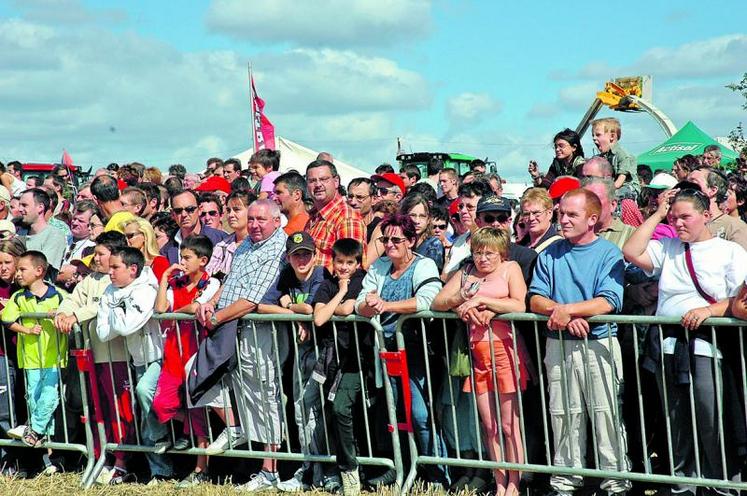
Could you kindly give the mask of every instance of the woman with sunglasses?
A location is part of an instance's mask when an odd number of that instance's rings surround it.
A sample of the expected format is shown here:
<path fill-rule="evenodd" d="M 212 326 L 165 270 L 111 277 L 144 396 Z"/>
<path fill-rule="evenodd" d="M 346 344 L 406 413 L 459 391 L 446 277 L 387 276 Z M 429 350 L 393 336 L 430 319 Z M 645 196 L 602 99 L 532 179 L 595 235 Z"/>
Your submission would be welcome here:
<path fill-rule="evenodd" d="M 644 353 L 643 368 L 655 373 L 662 397 L 666 396 L 667 413 L 672 427 L 672 465 L 676 476 L 722 479 L 738 476 L 742 458 L 735 451 L 746 443 L 744 415 L 737 395 L 734 378 L 741 368 L 739 354 L 740 344 L 733 329 L 700 328 L 706 319 L 725 315 L 732 297 L 736 296 L 747 275 L 747 253 L 738 244 L 713 236 L 708 226 L 712 216 L 709 198 L 698 189 L 672 189 L 662 194 L 658 208 L 633 234 L 623 246 L 624 257 L 650 275 L 659 277 L 658 298 L 656 316 L 680 317 L 680 325 L 650 326 Z M 667 217 L 678 234 L 675 238 L 651 239 L 657 225 Z M 694 488 L 682 484 L 677 492 L 684 494 L 695 494 Z M 727 467 L 722 466 L 721 447 L 726 451 Z M 720 436 L 719 418 L 724 422 L 725 439 Z M 737 307 L 744 306 L 737 297 L 734 314 L 743 315 Z M 697 418 L 697 439 L 693 430 L 693 418 Z M 723 398 L 717 398 L 719 385 L 723 385 Z M 696 452 L 700 455 L 700 475 L 697 469 Z M 737 354 L 735 361 L 730 360 L 735 349 Z M 724 411 L 719 410 L 718 404 L 723 405 Z"/>
<path fill-rule="evenodd" d="M 423 195 L 417 194 L 408 194 L 402 201 L 399 211 L 410 218 L 414 223 L 417 237 L 414 250 L 417 253 L 431 259 L 435 262 L 439 272 L 443 269 L 444 259 L 444 247 L 437 237 L 433 235 L 432 222 L 429 203 Z M 378 225 L 372 235 L 373 242 L 369 243 L 367 256 L 368 265 L 372 264 L 386 249 L 379 241 L 381 237 L 381 229 Z"/>
<path fill-rule="evenodd" d="M 455 311 L 468 326 L 477 405 L 485 434 L 484 443 L 491 460 L 523 463 L 524 457 L 519 420 L 518 389 L 526 390 L 529 358 L 520 334 L 514 336 L 509 322 L 489 319 L 495 314 L 525 311 L 526 286 L 521 268 L 516 262 L 507 260 L 510 240 L 507 230 L 493 227 L 484 227 L 477 230 L 471 238 L 472 262 L 460 270 L 437 295 L 431 309 L 438 311 Z M 499 495 L 515 495 L 519 493 L 520 471 L 493 470 Z M 472 381 L 468 378 L 464 386 L 465 393 L 472 391 Z M 501 432 L 498 428 L 499 417 L 505 442 L 500 441 Z M 500 417 L 495 409 L 497 404 L 500 409 Z M 505 454 L 500 448 L 505 445 Z"/>
<path fill-rule="evenodd" d="M 170 265 L 167 258 L 159 254 L 159 250 L 155 231 L 148 221 L 140 217 L 136 217 L 125 221 L 120 226 L 129 246 L 140 250 L 144 256 L 146 266 L 151 269 L 157 281 L 160 281 L 163 274 Z"/>
<path fill-rule="evenodd" d="M 408 314 L 430 309 L 431 303 L 441 287 L 438 270 L 434 261 L 413 251 L 418 238 L 415 225 L 411 218 L 403 214 L 394 214 L 383 219 L 380 225 L 382 234 L 378 240 L 386 252 L 372 264 L 363 281 L 363 288 L 356 301 L 356 312 L 365 317 L 378 317 L 384 333 L 386 347 L 391 350 L 397 350 L 395 333 L 397 320 L 401 314 Z M 438 432 L 432 432 L 429 402 L 426 380 L 427 362 L 423 353 L 419 321 L 410 321 L 417 324 L 417 330 L 410 328 L 403 331 L 407 347 L 407 356 L 412 397 L 412 418 L 419 454 L 442 457 L 446 452 L 445 445 Z M 427 473 L 428 482 L 448 485 L 448 478 L 444 466 L 428 466 Z M 392 380 L 392 388 L 397 392 L 397 382 Z"/>
<path fill-rule="evenodd" d="M 525 192 L 520 201 L 521 209 L 521 220 L 525 223 L 526 235 L 518 241 L 518 244 L 528 247 L 539 253 L 556 241 L 562 239 L 552 222 L 553 216 L 553 203 L 546 189 L 542 188 L 530 188 Z"/>

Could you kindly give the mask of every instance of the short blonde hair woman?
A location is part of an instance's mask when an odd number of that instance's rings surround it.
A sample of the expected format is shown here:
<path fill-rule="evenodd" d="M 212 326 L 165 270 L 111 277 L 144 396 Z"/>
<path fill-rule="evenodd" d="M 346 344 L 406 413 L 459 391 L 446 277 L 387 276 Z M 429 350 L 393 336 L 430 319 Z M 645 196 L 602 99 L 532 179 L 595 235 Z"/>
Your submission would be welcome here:
<path fill-rule="evenodd" d="M 139 217 L 135 217 L 122 222 L 120 226 L 127 240 L 128 245 L 139 250 L 143 253 L 145 259 L 146 265 L 150 267 L 159 282 L 163 272 L 170 266 L 167 258 L 160 255 L 156 234 L 149 221 Z"/>

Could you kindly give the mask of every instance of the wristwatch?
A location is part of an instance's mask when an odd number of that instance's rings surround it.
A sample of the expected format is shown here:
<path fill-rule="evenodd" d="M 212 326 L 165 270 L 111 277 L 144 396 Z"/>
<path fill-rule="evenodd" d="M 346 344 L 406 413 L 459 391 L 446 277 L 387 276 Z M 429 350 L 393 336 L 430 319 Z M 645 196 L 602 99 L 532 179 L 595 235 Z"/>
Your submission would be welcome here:
<path fill-rule="evenodd" d="M 216 327 L 219 323 L 219 322 L 216 316 L 214 315 L 212 315 L 209 320 L 212 326 L 212 327 Z"/>

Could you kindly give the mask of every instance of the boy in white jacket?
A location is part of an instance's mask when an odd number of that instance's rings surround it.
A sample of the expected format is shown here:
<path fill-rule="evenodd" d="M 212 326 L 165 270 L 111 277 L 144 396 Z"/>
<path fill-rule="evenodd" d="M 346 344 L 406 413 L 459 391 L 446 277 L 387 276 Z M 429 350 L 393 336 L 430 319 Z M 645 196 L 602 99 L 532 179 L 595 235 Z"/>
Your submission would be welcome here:
<path fill-rule="evenodd" d="M 164 442 L 168 433 L 168 426 L 160 423 L 152 410 L 152 405 L 160 372 L 163 346 L 159 323 L 153 317 L 158 284 L 151 271 L 142 271 L 145 263 L 142 253 L 135 248 L 125 247 L 114 251 L 111 255 L 109 275 L 112 283 L 105 291 L 101 298 L 98 311 L 96 332 L 101 341 L 106 342 L 118 336 L 124 336 L 136 375 L 136 397 L 140 407 L 143 444 L 156 447 L 161 450 L 147 455 L 152 478 L 163 480 L 173 478 L 173 468 L 169 459 L 162 455 L 169 443 Z"/>
<path fill-rule="evenodd" d="M 125 338 L 115 337 L 107 342 L 102 342 L 96 333 L 96 320 L 100 300 L 105 291 L 111 284 L 109 263 L 112 252 L 127 246 L 126 236 L 116 231 L 108 231 L 97 236 L 91 266 L 93 272 L 76 285 L 71 295 L 60 304 L 54 319 L 55 327 L 61 332 L 69 334 L 75 324 L 79 324 L 89 340 L 95 364 L 95 373 L 90 375 L 89 380 L 96 383 L 101 403 L 101 412 L 108 442 L 132 444 L 135 438 L 135 429 L 132 410 L 133 400 Z M 114 463 L 106 466 L 97 480 L 98 483 L 117 484 L 128 480 L 127 463 L 127 452 L 114 452 Z"/>

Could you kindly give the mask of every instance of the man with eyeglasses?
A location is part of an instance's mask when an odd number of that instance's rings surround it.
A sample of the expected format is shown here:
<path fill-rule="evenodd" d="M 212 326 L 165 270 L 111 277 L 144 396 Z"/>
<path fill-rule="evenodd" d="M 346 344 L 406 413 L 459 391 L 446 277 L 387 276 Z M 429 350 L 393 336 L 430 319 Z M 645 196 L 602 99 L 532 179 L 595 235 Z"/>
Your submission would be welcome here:
<path fill-rule="evenodd" d="M 307 190 L 314 203 L 316 212 L 309 220 L 306 229 L 315 241 L 317 248 L 315 264 L 326 267 L 332 274 L 333 270 L 332 262 L 333 258 L 332 246 L 338 239 L 351 238 L 361 243 L 364 247 L 364 264 L 365 262 L 366 230 L 359 212 L 348 205 L 345 200 L 339 193 L 339 176 L 335 167 L 332 163 L 325 160 L 316 160 L 307 166 L 306 174 Z"/>
<path fill-rule="evenodd" d="M 407 188 L 401 177 L 395 173 L 386 173 L 382 174 L 372 175 L 371 180 L 375 183 L 376 191 L 375 203 L 385 200 L 390 200 L 399 203 L 406 193 Z"/>
<path fill-rule="evenodd" d="M 222 203 L 216 195 L 212 193 L 203 193 L 198 197 L 199 217 L 203 225 L 218 230 L 222 230 L 222 218 L 223 212 Z"/>
<path fill-rule="evenodd" d="M 376 189 L 373 183 L 369 178 L 362 177 L 351 180 L 347 189 L 347 202 L 350 207 L 359 212 L 367 229 L 367 240 L 370 241 L 371 234 L 380 220 L 380 218 L 374 216 L 372 210 Z"/>
<path fill-rule="evenodd" d="M 457 211 L 459 222 L 464 230 L 464 233 L 458 236 L 453 242 L 451 250 L 445 263 L 441 279 L 445 282 L 449 279 L 452 273 L 458 270 L 462 261 L 470 255 L 470 247 L 469 242 L 472 231 L 477 229 L 475 222 L 477 204 L 482 196 L 490 194 L 491 189 L 489 183 L 484 180 L 477 180 L 460 186 L 458 191 L 459 195 Z"/>
<path fill-rule="evenodd" d="M 181 243 L 186 237 L 197 234 L 201 234 L 207 236 L 214 245 L 229 235 L 224 232 L 210 227 L 200 222 L 198 210 L 198 198 L 195 192 L 189 190 L 176 193 L 171 199 L 172 211 L 171 209 L 172 217 L 179 227 L 174 236 L 160 249 L 160 254 L 168 259 L 171 264 L 179 263 L 180 257 L 180 249 Z"/>
<path fill-rule="evenodd" d="M 613 167 L 607 159 L 601 156 L 594 156 L 586 161 L 582 166 L 580 170 L 581 179 L 588 177 L 610 178 L 614 181 L 613 175 L 614 173 Z M 636 227 L 640 226 L 643 222 L 643 217 L 639 209 L 635 200 L 628 198 L 621 198 L 615 213 L 626 224 Z M 618 192 L 616 191 L 616 197 Z"/>

